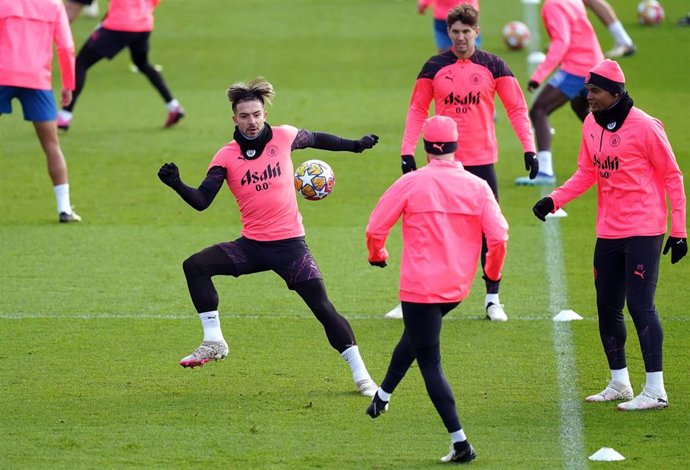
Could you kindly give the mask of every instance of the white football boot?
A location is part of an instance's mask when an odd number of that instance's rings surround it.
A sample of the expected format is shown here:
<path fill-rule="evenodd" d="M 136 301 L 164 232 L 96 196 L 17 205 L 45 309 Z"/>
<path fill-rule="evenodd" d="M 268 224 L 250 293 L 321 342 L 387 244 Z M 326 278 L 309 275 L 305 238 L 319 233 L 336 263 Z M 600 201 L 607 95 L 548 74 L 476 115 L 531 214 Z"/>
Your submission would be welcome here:
<path fill-rule="evenodd" d="M 644 385 L 642 392 L 631 400 L 618 404 L 616 409 L 623 411 L 628 411 L 652 409 L 662 409 L 668 407 L 668 399 L 666 393 L 654 390 Z"/>
<path fill-rule="evenodd" d="M 205 341 L 191 354 L 181 359 L 179 362 L 182 367 L 188 367 L 192 368 L 203 365 L 212 360 L 222 360 L 227 357 L 229 350 L 227 343 L 223 340 L 219 341 Z"/>
<path fill-rule="evenodd" d="M 634 396 L 632 387 L 629 385 L 624 385 L 616 381 L 611 380 L 604 390 L 594 395 L 588 396 L 585 400 L 588 402 L 605 402 L 621 400 L 631 400 Z"/>

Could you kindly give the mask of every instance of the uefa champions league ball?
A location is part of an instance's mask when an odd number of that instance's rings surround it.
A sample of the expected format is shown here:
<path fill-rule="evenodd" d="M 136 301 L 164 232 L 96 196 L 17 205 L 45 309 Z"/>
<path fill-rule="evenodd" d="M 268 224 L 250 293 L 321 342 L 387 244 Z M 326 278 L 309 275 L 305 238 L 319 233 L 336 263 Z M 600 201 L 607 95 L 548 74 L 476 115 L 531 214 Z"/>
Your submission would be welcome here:
<path fill-rule="evenodd" d="M 660 24 L 665 19 L 665 13 L 663 8 L 659 2 L 655 0 L 644 0 L 637 5 L 637 13 L 639 21 L 642 25 L 652 26 Z"/>
<path fill-rule="evenodd" d="M 530 31 L 526 24 L 519 21 L 511 21 L 504 26 L 502 30 L 503 40 L 510 50 L 519 50 L 524 48 L 529 43 L 530 35 Z"/>
<path fill-rule="evenodd" d="M 326 197 L 332 192 L 335 182 L 335 176 L 333 171 L 329 165 L 323 161 L 314 159 L 306 161 L 296 167 L 294 177 L 294 183 L 296 191 L 308 200 L 320 200 Z"/>

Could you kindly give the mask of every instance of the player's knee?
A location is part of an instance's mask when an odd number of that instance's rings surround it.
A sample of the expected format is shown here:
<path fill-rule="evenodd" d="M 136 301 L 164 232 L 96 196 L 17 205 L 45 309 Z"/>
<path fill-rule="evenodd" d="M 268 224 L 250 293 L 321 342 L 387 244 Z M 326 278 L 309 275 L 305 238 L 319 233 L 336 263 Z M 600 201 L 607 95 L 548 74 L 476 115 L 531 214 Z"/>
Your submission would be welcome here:
<path fill-rule="evenodd" d="M 192 255 L 184 260 L 182 264 L 183 270 L 187 277 L 196 275 L 200 275 L 203 271 L 202 266 L 197 255 Z"/>

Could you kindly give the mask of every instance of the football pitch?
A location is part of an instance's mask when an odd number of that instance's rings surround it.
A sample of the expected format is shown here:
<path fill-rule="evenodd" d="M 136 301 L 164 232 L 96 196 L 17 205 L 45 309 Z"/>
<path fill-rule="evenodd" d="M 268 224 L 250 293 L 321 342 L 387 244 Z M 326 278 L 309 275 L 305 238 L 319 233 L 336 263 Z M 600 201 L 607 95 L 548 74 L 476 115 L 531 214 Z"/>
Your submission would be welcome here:
<path fill-rule="evenodd" d="M 264 75 L 277 92 L 267 122 L 333 133 L 350 139 L 374 132 L 381 142 L 365 154 L 294 151 L 294 163 L 317 157 L 328 162 L 337 176 L 333 194 L 319 202 L 299 200 L 308 239 L 335 307 L 351 321 L 365 362 L 377 384 L 382 380 L 403 323 L 382 316 L 396 305 L 401 242 L 399 228 L 394 229 L 387 245 L 392 259 L 384 270 L 368 266 L 363 230 L 379 196 L 400 174 L 400 143 L 411 91 L 420 66 L 435 52 L 430 14 L 419 16 L 414 0 L 263 0 L 195 2 L 164 0 L 157 11 L 150 55 L 188 114 L 175 129 L 164 130 L 165 106 L 143 76 L 131 72 L 126 53 L 92 67 L 69 132 L 60 138 L 69 167 L 72 202 L 83 223 L 58 225 L 52 189 L 32 126 L 22 120 L 19 104 L 0 124 L 0 469 L 77 468 L 335 468 L 339 469 L 436 468 L 450 441 L 414 365 L 395 393 L 388 413 L 373 421 L 363 413 L 370 400 L 357 394 L 347 365 L 328 344 L 322 328 L 295 293 L 271 272 L 239 278 L 217 277 L 221 320 L 231 353 L 226 360 L 189 371 L 177 365 L 202 339 L 201 327 L 189 297 L 181 265 L 187 256 L 212 244 L 237 238 L 240 228 L 236 203 L 225 188 L 207 211 L 197 213 L 157 179 L 160 164 L 175 161 L 186 184 L 199 184 L 214 153 L 232 138 L 233 125 L 224 90 L 234 82 Z M 500 153 L 497 168 L 501 206 L 511 228 L 500 298 L 510 319 L 500 325 L 483 320 L 483 281 L 478 273 L 471 295 L 444 320 L 441 342 L 444 371 L 455 393 L 460 420 L 477 454 L 472 469 L 687 468 L 690 442 L 690 258 L 673 265 L 663 256 L 656 301 L 664 330 L 664 373 L 670 408 L 658 411 L 617 413 L 613 404 L 586 404 L 583 397 L 601 390 L 610 378 L 598 331 L 592 271 L 596 189 L 567 205 L 568 217 L 543 224 L 530 211 L 542 190 L 513 185 L 514 178 L 525 175 L 521 148 L 499 101 L 497 131 Z M 637 46 L 637 55 L 620 60 L 634 104 L 662 121 L 683 172 L 690 173 L 689 90 L 690 30 L 674 23 L 689 11 L 685 0 L 664 0 L 667 21 L 654 29 L 637 24 L 634 1 L 610 0 Z M 482 48 L 504 57 L 525 90 L 528 77 L 525 51 L 508 52 L 499 32 L 505 22 L 523 19 L 523 7 L 518 0 L 482 0 Z M 575 171 L 581 124 L 566 106 L 552 114 L 554 163 L 559 184 Z M 628 319 L 628 364 L 635 393 L 642 389 L 644 370 L 635 328 Z M 614 448 L 626 458 L 622 463 L 591 462 L 587 458 L 602 447 Z M 82 17 L 72 25 L 76 43 L 80 48 L 96 21 Z M 551 319 L 565 308 L 578 312 L 584 320 L 564 324 Z M 612 38 L 598 20 L 590 15 L 604 50 L 611 48 Z M 424 161 L 421 144 L 416 161 Z"/>

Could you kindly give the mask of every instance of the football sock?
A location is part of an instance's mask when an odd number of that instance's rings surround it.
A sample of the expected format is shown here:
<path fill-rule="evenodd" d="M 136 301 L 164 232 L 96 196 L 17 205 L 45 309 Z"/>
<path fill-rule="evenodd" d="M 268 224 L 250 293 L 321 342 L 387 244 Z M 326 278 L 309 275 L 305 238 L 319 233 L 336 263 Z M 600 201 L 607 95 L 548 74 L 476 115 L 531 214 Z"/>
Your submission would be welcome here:
<path fill-rule="evenodd" d="M 70 203 L 69 190 L 69 184 L 65 183 L 66 184 L 55 185 L 53 189 L 56 198 L 57 206 L 57 210 L 58 214 L 64 212 L 70 214 L 72 213 L 72 208 Z"/>
<path fill-rule="evenodd" d="M 453 432 L 449 433 L 452 443 L 466 441 L 467 439 L 463 429 Z"/>
<path fill-rule="evenodd" d="M 613 37 L 616 44 L 619 45 L 623 45 L 629 47 L 633 45 L 633 42 L 631 38 L 627 33 L 624 28 L 621 22 L 618 20 L 609 25 L 608 28 L 609 31 Z"/>
<path fill-rule="evenodd" d="M 389 402 L 392 395 L 391 393 L 386 392 L 381 388 L 379 388 L 377 392 L 377 394 L 380 400 L 387 402 Z"/>
<path fill-rule="evenodd" d="M 646 386 L 651 388 L 659 392 L 665 392 L 663 377 L 663 371 L 656 372 L 646 372 Z"/>
<path fill-rule="evenodd" d="M 628 371 L 627 367 L 622 369 L 616 370 L 611 370 L 612 380 L 624 385 L 629 386 L 631 385 Z"/>
<path fill-rule="evenodd" d="M 167 109 L 171 112 L 176 110 L 180 105 L 178 101 L 179 100 L 173 99 L 167 103 L 166 104 Z"/>
<path fill-rule="evenodd" d="M 207 312 L 198 313 L 202 324 L 204 335 L 204 341 L 219 341 L 224 340 L 220 324 L 219 315 L 218 311 L 211 311 Z"/>
<path fill-rule="evenodd" d="M 493 303 L 496 305 L 500 305 L 499 296 L 499 294 L 486 294 L 485 303 L 485 308 L 489 303 Z"/>
<path fill-rule="evenodd" d="M 542 150 L 537 152 L 537 157 L 539 165 L 539 172 L 548 175 L 553 175 L 552 158 L 552 152 L 549 150 Z"/>
<path fill-rule="evenodd" d="M 362 380 L 371 379 L 370 375 L 362 359 L 357 344 L 348 348 L 341 353 L 341 357 L 345 360 L 351 369 L 354 381 L 358 382 Z"/>
<path fill-rule="evenodd" d="M 58 112 L 58 116 L 60 120 L 72 121 L 73 114 L 72 112 L 62 109 Z"/>

